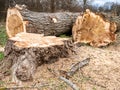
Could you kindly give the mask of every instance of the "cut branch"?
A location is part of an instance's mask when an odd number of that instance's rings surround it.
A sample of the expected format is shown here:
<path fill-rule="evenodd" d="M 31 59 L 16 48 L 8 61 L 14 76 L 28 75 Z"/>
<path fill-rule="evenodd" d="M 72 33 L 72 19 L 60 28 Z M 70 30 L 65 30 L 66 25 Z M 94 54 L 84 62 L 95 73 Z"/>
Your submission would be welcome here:
<path fill-rule="evenodd" d="M 90 58 L 88 58 L 84 60 L 77 63 L 72 66 L 69 72 L 67 72 L 67 76 L 69 76 L 69 77 L 74 75 L 76 72 L 77 71 L 81 68 L 88 64 L 90 62 Z"/>
<path fill-rule="evenodd" d="M 62 76 L 59 76 L 58 73 L 53 70 L 52 71 L 49 67 L 48 70 L 59 79 L 63 81 L 68 85 L 74 90 L 80 90 L 79 87 L 78 87 L 71 81 L 67 79 Z"/>
<path fill-rule="evenodd" d="M 81 90 L 74 84 L 72 84 L 74 83 L 69 80 L 61 76 L 58 78 L 63 81 L 68 85 L 74 90 Z"/>
<path fill-rule="evenodd" d="M 90 62 L 90 58 L 88 58 L 84 60 L 79 62 L 72 66 L 69 72 L 64 71 L 60 71 L 58 76 L 58 72 L 57 74 L 53 69 L 52 71 L 49 67 L 48 69 L 50 72 L 61 80 L 62 80 L 67 84 L 74 90 L 79 90 L 79 89 L 75 84 L 74 85 L 72 81 L 71 83 L 71 81 L 67 79 L 68 78 L 75 74 L 75 72 L 81 68 L 86 65 Z M 66 78 L 63 77 L 65 76 Z"/>

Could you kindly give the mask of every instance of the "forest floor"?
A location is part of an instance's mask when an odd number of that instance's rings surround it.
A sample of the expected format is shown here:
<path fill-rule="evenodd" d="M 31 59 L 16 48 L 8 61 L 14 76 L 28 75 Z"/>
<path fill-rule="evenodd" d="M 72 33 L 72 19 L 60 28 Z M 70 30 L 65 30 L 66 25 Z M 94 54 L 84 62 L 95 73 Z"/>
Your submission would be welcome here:
<path fill-rule="evenodd" d="M 70 58 L 64 58 L 60 59 L 54 63 L 48 64 L 43 64 L 42 66 L 38 67 L 36 73 L 35 73 L 33 81 L 29 82 L 26 82 L 22 83 L 22 86 L 17 86 L 15 82 L 14 84 L 11 80 L 11 76 L 6 77 L 1 80 L 0 82 L 0 86 L 5 90 L 4 88 L 11 88 L 13 88 L 8 90 L 12 90 L 52 90 L 73 90 L 67 84 L 60 80 L 48 70 L 48 68 L 57 72 L 58 71 L 62 70 L 64 71 L 68 71 L 71 67 L 73 65 L 78 62 L 83 60 L 87 58 L 90 58 L 90 61 L 88 65 L 80 69 L 75 75 L 70 78 L 70 80 L 80 88 L 80 90 L 120 90 L 120 32 L 118 32 L 117 35 L 117 39 L 113 44 L 109 44 L 111 45 L 105 47 L 99 48 L 92 47 L 88 45 L 84 45 L 77 47 L 75 55 L 71 55 Z M 14 89 L 15 88 L 17 89 Z"/>

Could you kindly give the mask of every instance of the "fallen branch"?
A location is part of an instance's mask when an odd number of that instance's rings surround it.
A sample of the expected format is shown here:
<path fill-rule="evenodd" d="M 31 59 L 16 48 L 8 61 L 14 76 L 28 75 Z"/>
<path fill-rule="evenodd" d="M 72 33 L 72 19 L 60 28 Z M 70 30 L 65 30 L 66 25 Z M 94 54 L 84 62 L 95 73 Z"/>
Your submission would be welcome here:
<path fill-rule="evenodd" d="M 68 85 L 74 90 L 80 90 L 74 83 L 67 79 L 61 76 L 58 78 L 63 81 Z"/>
<path fill-rule="evenodd" d="M 81 68 L 88 64 L 90 62 L 90 58 L 86 58 L 86 59 L 77 63 L 72 66 L 69 72 L 67 72 L 67 76 L 69 77 L 74 75 L 76 71 L 77 71 Z"/>
<path fill-rule="evenodd" d="M 57 73 L 53 70 L 49 68 L 47 69 L 55 76 L 59 79 L 63 81 L 68 85 L 74 90 L 80 90 L 73 82 L 67 79 L 62 76 L 59 76 L 58 73 Z"/>

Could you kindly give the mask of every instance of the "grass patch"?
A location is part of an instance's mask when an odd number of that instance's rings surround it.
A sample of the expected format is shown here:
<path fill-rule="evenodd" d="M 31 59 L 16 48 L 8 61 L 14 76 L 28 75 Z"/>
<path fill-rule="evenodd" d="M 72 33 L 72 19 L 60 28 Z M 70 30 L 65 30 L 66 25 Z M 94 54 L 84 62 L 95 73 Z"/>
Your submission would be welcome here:
<path fill-rule="evenodd" d="M 94 86 L 93 89 L 93 90 L 97 90 Z"/>
<path fill-rule="evenodd" d="M 0 25 L 0 46 L 4 46 L 7 40 L 6 29 L 5 30 L 5 25 Z"/>
<path fill-rule="evenodd" d="M 4 56 L 4 53 L 2 52 L 0 52 L 0 61 L 3 60 Z"/>
<path fill-rule="evenodd" d="M 58 37 L 64 38 L 68 38 L 72 37 L 65 34 L 63 34 Z"/>

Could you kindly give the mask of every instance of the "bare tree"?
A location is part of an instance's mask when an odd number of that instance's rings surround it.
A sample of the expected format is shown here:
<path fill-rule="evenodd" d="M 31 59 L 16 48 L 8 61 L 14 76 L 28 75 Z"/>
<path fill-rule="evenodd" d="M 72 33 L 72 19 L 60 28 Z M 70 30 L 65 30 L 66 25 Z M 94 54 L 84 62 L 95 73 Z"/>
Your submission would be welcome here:
<path fill-rule="evenodd" d="M 83 0 L 83 11 L 87 10 L 86 9 L 86 4 L 87 0 Z"/>
<path fill-rule="evenodd" d="M 50 0 L 50 2 L 51 12 L 54 12 L 55 11 L 55 7 L 54 3 L 55 5 L 55 0 Z"/>

